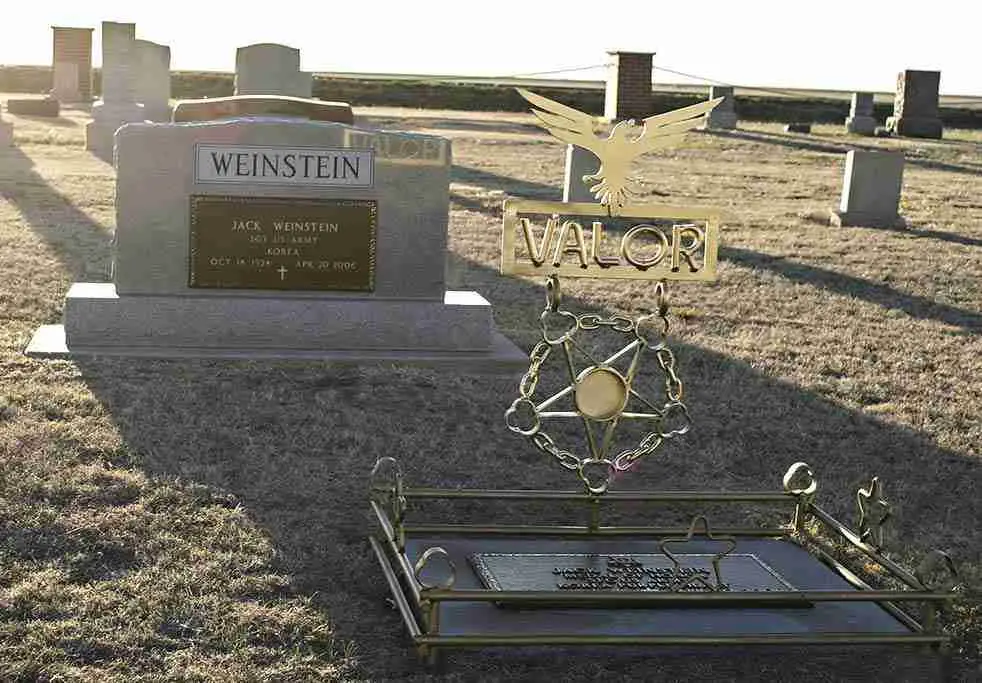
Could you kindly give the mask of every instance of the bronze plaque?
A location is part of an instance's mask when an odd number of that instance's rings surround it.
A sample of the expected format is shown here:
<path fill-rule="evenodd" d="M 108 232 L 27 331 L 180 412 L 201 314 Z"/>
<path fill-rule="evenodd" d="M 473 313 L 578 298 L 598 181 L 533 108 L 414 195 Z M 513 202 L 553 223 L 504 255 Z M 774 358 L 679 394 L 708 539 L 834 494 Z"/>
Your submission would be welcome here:
<path fill-rule="evenodd" d="M 189 270 L 189 287 L 281 290 L 348 291 L 373 291 L 376 247 L 377 202 L 373 200 L 249 197 L 192 195 L 191 203 Z"/>
<path fill-rule="evenodd" d="M 485 587 L 492 590 L 519 591 L 673 591 L 675 566 L 665 554 L 642 554 L 618 555 L 575 553 L 480 553 L 469 556 L 469 560 Z M 797 591 L 794 587 L 774 570 L 754 555 L 748 554 L 727 554 L 720 561 L 720 576 L 727 592 Z M 678 554 L 681 576 L 686 579 L 697 575 L 710 582 L 715 580 L 712 566 L 713 554 Z M 707 590 L 704 582 L 690 581 L 683 590 L 689 592 Z"/>

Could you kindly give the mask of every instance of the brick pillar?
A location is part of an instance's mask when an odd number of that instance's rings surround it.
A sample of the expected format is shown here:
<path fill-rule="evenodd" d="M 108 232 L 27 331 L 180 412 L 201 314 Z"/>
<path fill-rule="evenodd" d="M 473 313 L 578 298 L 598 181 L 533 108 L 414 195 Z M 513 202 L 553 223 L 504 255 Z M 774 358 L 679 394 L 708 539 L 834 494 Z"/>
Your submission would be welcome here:
<path fill-rule="evenodd" d="M 52 95 L 61 102 L 86 102 L 92 100 L 92 28 L 81 28 L 52 26 L 53 36 L 53 56 L 52 60 L 53 70 Z"/>
<path fill-rule="evenodd" d="M 610 51 L 609 53 L 612 63 L 607 78 L 604 116 L 609 120 L 640 119 L 653 114 L 652 87 L 651 80 L 653 53 Z"/>

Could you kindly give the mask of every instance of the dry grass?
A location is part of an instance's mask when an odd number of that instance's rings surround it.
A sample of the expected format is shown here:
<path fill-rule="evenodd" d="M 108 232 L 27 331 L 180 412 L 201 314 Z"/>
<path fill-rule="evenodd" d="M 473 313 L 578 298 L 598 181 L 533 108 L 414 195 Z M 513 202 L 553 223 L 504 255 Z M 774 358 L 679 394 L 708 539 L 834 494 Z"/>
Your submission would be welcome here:
<path fill-rule="evenodd" d="M 411 483 L 502 487 L 574 485 L 502 425 L 501 416 L 515 390 L 514 378 L 456 376 L 411 369 L 356 369 L 314 364 L 88 360 L 75 363 L 30 361 L 20 353 L 37 325 L 57 321 L 70 282 L 106 279 L 112 218 L 113 172 L 80 148 L 83 113 L 70 111 L 55 123 L 15 118 L 17 148 L 0 151 L 0 575 L 0 678 L 15 680 L 224 680 L 431 679 L 411 654 L 367 543 L 366 474 L 378 455 L 397 455 Z M 944 142 L 845 139 L 835 127 L 816 127 L 812 136 L 784 135 L 777 126 L 749 125 L 737 135 L 693 135 L 688 147 L 643 162 L 653 191 L 679 201 L 727 209 L 719 283 L 673 287 L 674 338 L 696 428 L 643 465 L 626 487 L 777 489 L 787 464 L 804 459 L 818 472 L 821 503 L 850 520 L 854 490 L 878 473 L 898 511 L 890 551 L 910 563 L 935 546 L 951 550 L 973 584 L 982 573 L 979 488 L 982 484 L 982 168 L 979 134 L 952 130 Z M 453 286 L 478 289 L 493 302 L 499 327 L 527 349 L 534 343 L 542 286 L 495 273 L 503 196 L 559 198 L 564 148 L 533 129 L 529 117 L 359 111 L 368 122 L 442 133 L 455 141 L 448 278 Z M 925 680 L 924 656 L 829 650 L 704 655 L 570 652 L 464 653 L 452 655 L 445 679 L 790 680 Z M 913 226 L 905 231 L 826 227 L 827 210 L 837 202 L 844 152 L 851 145 L 906 149 L 903 211 Z M 596 281 L 567 282 L 567 303 L 575 309 L 636 314 L 651 307 L 649 284 Z M 977 679 L 982 616 L 974 597 L 953 613 L 959 679 Z"/>

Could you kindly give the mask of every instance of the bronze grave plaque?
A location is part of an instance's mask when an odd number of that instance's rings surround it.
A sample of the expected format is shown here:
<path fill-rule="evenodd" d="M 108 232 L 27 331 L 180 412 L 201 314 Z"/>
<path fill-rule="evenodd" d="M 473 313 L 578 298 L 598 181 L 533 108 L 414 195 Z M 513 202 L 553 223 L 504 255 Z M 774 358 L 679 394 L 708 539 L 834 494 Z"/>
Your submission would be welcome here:
<path fill-rule="evenodd" d="M 633 554 L 627 555 L 572 553 L 477 553 L 469 556 L 469 561 L 485 587 L 492 590 L 515 591 L 648 591 L 673 591 L 675 566 L 665 554 Z M 727 592 L 793 592 L 798 590 L 774 570 L 754 555 L 731 553 L 720 559 L 720 577 Z M 685 580 L 698 575 L 710 583 L 715 580 L 712 561 L 716 555 L 708 554 L 678 554 L 680 576 Z M 703 581 L 688 581 L 682 592 L 710 590 Z"/>
<path fill-rule="evenodd" d="M 193 195 L 191 201 L 189 268 L 188 287 L 283 290 L 346 291 L 374 291 L 377 214 L 377 202 L 373 200 L 249 197 Z"/>

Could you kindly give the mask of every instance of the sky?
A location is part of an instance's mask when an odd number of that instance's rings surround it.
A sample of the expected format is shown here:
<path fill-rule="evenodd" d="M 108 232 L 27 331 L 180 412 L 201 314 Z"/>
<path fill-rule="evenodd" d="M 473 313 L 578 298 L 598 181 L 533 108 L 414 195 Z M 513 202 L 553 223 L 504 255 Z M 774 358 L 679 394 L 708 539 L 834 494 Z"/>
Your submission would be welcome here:
<path fill-rule="evenodd" d="M 982 64 L 978 35 L 982 10 L 979 0 L 895 0 L 886 4 L 869 0 L 728 0 L 595 2 L 542 0 L 416 0 L 359 2 L 354 0 L 212 2 L 117 0 L 9 0 L 18 4 L 16 12 L 5 11 L 0 19 L 0 64 L 51 64 L 51 25 L 94 27 L 94 63 L 98 67 L 101 21 L 135 22 L 137 37 L 171 46 L 173 70 L 234 71 L 235 48 L 258 42 L 282 43 L 301 49 L 301 66 L 306 71 L 504 76 L 539 74 L 549 78 L 604 79 L 609 50 L 654 52 L 655 83 L 714 82 L 733 85 L 850 90 L 893 91 L 897 72 L 906 69 L 941 70 L 941 94 L 982 95 Z M 671 71 L 699 76 L 698 80 L 681 77 Z"/>

